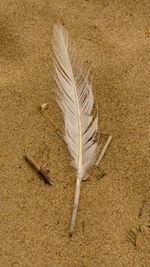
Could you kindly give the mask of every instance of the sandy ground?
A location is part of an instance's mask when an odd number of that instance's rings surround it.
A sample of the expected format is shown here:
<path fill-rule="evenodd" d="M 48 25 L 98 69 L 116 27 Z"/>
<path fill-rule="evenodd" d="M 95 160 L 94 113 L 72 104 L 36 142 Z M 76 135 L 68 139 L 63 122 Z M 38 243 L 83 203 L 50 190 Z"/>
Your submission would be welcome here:
<path fill-rule="evenodd" d="M 121 1 L 117 0 L 80 0 L 76 1 L 58 0 L 28 0 L 24 1 L 10 0 L 0 0 L 0 87 L 1 95 L 0 102 L 1 118 L 0 141 L 1 145 L 0 164 L 0 266 L 43 267 L 71 267 L 124 266 L 145 267 L 150 266 L 150 170 L 149 152 L 150 136 L 150 93 L 150 33 L 150 0 Z M 99 170 L 94 167 L 90 170 L 90 176 L 87 182 L 82 183 L 81 194 L 78 214 L 73 237 L 69 238 L 68 234 L 71 217 L 76 178 L 75 171 L 70 165 L 71 159 L 66 145 L 58 135 L 46 117 L 39 110 L 37 106 L 45 102 L 49 104 L 48 113 L 61 129 L 63 125 L 62 115 L 56 101 L 52 59 L 52 47 L 51 42 L 54 23 L 63 23 L 85 63 L 91 70 L 93 78 L 93 91 L 99 110 L 99 132 L 104 133 L 108 132 L 113 136 L 113 140 L 101 164 Z M 23 160 L 23 155 L 28 152 L 41 165 L 50 160 L 46 168 L 50 170 L 49 175 L 53 186 L 45 185 L 33 169 Z M 107 174 L 100 180 L 96 177 L 102 172 Z M 101 145 L 106 141 L 102 137 Z"/>

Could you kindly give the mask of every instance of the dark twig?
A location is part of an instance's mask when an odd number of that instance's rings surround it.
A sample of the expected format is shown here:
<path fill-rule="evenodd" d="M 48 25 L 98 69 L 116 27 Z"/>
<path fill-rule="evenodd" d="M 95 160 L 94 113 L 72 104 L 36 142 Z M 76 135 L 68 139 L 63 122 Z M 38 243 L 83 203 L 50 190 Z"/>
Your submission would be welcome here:
<path fill-rule="evenodd" d="M 36 170 L 36 171 L 43 179 L 45 184 L 47 184 L 51 185 L 51 183 L 50 183 L 48 175 L 46 174 L 42 167 L 39 166 L 31 156 L 27 155 L 24 156 L 24 157 L 27 162 L 29 163 L 32 168 Z"/>

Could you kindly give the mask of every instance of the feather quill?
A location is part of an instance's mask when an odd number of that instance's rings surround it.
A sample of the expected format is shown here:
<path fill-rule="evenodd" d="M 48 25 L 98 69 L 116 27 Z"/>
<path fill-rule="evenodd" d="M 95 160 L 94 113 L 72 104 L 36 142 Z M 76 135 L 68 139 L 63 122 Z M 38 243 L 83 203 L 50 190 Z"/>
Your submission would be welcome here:
<path fill-rule="evenodd" d="M 98 120 L 98 116 L 94 119 L 91 114 L 93 107 L 93 98 L 92 85 L 90 80 L 89 82 L 89 72 L 85 73 L 83 70 L 83 64 L 77 60 L 77 54 L 75 48 L 71 45 L 69 40 L 68 35 L 63 26 L 54 25 L 53 47 L 55 55 L 55 59 L 54 63 L 56 74 L 55 78 L 58 88 L 57 92 L 58 96 L 58 102 L 63 112 L 65 125 L 64 135 L 64 139 L 68 146 L 70 152 L 73 159 L 72 163 L 77 171 L 77 177 L 75 194 L 74 201 L 72 218 L 69 235 L 72 236 L 77 214 L 78 205 L 79 201 L 80 189 L 81 180 L 83 179 L 88 168 L 94 163 L 97 150 L 97 144 L 94 140 L 95 135 L 97 131 Z"/>

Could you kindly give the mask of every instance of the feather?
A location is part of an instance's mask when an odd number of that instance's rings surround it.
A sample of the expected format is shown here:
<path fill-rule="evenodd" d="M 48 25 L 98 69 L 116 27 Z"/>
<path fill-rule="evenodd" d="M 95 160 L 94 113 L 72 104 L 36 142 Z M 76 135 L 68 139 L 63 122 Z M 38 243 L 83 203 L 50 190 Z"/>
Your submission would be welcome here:
<path fill-rule="evenodd" d="M 88 168 L 94 163 L 97 150 L 97 144 L 94 140 L 95 135 L 97 131 L 98 120 L 98 116 L 94 119 L 91 114 L 93 107 L 93 98 L 92 85 L 89 79 L 89 71 L 86 73 L 83 69 L 83 65 L 77 58 L 77 54 L 75 48 L 71 45 L 69 40 L 68 35 L 63 26 L 54 25 L 53 45 L 55 56 L 54 67 L 55 65 L 56 76 L 55 78 L 58 88 L 57 92 L 58 96 L 58 102 L 63 112 L 65 125 L 64 135 L 64 139 L 68 146 L 68 148 L 73 159 L 72 163 L 77 171 L 77 177 L 75 194 L 74 201 L 72 218 L 69 235 L 72 236 L 73 231 L 77 214 L 78 204 L 79 200 L 80 188 L 81 181 L 84 177 Z"/>

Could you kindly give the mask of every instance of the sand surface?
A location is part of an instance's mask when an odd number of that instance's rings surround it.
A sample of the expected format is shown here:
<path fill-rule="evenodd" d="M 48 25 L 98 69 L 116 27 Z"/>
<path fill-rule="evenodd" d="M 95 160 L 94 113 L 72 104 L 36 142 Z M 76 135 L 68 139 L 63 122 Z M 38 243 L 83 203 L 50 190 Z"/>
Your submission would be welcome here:
<path fill-rule="evenodd" d="M 20 267 L 62 267 L 106 267 L 112 266 L 116 267 L 127 266 L 145 267 L 150 266 L 150 163 L 149 159 L 150 145 L 150 29 L 150 0 L 121 1 L 117 0 L 80 0 L 76 1 L 66 0 L 28 0 L 24 1 L 10 0 L 0 0 L 0 120 L 1 124 L 0 135 L 1 150 L 0 159 L 0 267 L 7 267 L 11 266 Z M 49 104 L 48 114 L 56 122 L 59 127 L 63 128 L 62 114 L 56 102 L 55 90 L 56 86 L 53 75 L 52 50 L 52 39 L 53 25 L 58 22 L 63 23 L 83 60 L 86 66 L 90 67 L 93 78 L 93 91 L 99 110 L 99 132 L 113 135 L 113 140 L 102 161 L 99 170 L 94 167 L 90 171 L 90 176 L 87 182 L 82 183 L 79 209 L 74 234 L 70 240 L 68 235 L 73 203 L 76 176 L 75 171 L 70 165 L 71 158 L 66 145 L 45 116 L 37 107 L 44 102 Z M 24 159 L 23 155 L 28 152 L 41 166 L 49 159 L 47 166 L 52 186 L 46 185 Z M 107 173 L 101 180 L 96 177 L 103 172 Z M 104 144 L 107 136 L 103 136 L 100 142 Z"/>

